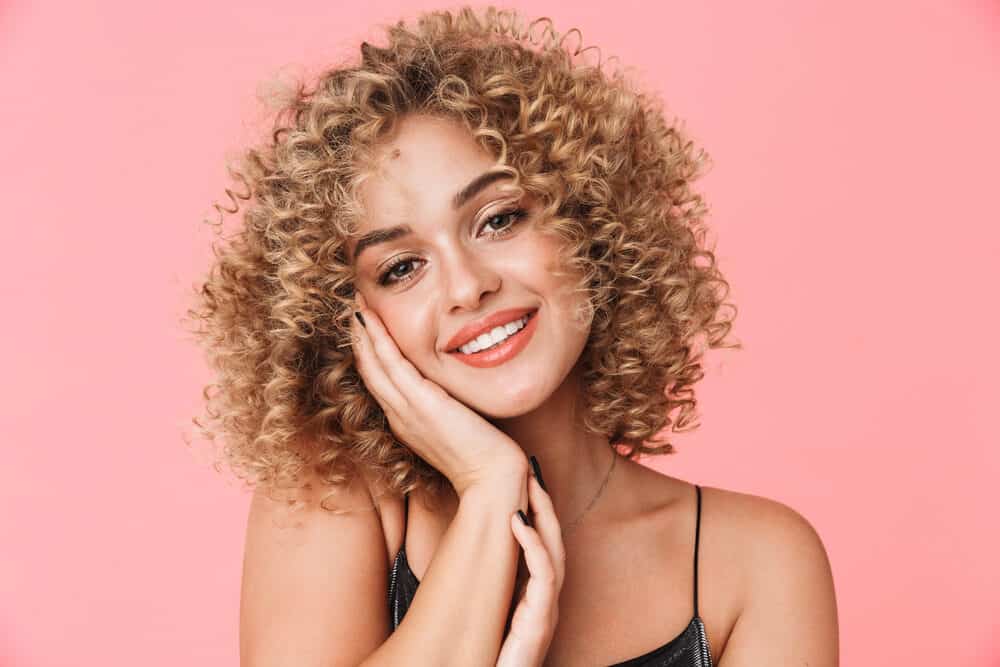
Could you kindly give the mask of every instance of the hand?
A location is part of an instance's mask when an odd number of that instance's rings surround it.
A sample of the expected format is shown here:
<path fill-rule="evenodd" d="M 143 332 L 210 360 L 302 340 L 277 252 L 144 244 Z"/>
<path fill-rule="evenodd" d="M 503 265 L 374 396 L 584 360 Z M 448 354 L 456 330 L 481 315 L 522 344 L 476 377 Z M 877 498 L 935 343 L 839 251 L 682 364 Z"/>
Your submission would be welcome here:
<path fill-rule="evenodd" d="M 493 476 L 522 474 L 527 463 L 524 453 L 517 443 L 470 408 L 451 396 L 440 386 L 424 377 L 402 353 L 376 313 L 367 307 L 362 295 L 357 293 L 358 308 L 365 322 L 364 327 L 355 318 L 353 324 L 355 365 L 367 388 L 383 409 L 393 434 L 419 456 L 449 479 L 459 496 L 473 484 Z"/>
<path fill-rule="evenodd" d="M 516 513 L 512 516 L 512 529 L 523 550 L 529 578 L 519 598 L 511 620 L 510 629 L 498 654 L 497 667 L 537 667 L 543 664 L 558 621 L 558 601 L 565 575 L 565 554 L 560 525 L 549 496 L 533 475 L 528 475 L 528 497 L 535 527 L 526 526 Z M 519 567 L 518 582 L 523 577 Z"/>

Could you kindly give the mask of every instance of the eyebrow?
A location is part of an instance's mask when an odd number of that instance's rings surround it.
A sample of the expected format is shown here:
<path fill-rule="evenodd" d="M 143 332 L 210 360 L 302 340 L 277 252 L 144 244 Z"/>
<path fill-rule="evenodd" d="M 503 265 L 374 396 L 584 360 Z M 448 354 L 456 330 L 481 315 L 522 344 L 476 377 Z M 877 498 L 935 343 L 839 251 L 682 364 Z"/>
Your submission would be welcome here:
<path fill-rule="evenodd" d="M 496 181 L 502 179 L 511 178 L 510 174 L 505 171 L 490 170 L 480 174 L 458 192 L 452 199 L 452 207 L 455 211 L 463 206 L 485 188 Z M 376 230 L 361 237 L 356 244 L 353 255 L 353 262 L 357 262 L 358 258 L 365 249 L 376 245 L 393 241 L 413 233 L 409 225 L 404 224 L 395 226 Z"/>

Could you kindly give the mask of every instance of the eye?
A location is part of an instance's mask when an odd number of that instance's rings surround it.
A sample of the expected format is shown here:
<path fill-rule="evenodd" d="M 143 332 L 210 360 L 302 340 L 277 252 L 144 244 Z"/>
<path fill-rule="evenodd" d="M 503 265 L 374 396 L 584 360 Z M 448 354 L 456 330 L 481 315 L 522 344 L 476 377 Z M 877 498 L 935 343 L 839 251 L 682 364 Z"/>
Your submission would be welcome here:
<path fill-rule="evenodd" d="M 505 236 L 513 231 L 513 227 L 524 218 L 527 216 L 527 210 L 520 208 L 516 208 L 495 214 L 488 217 L 481 228 L 484 229 L 492 224 L 496 220 L 509 220 L 508 224 L 498 230 L 492 228 L 487 231 L 487 235 L 492 238 L 497 238 Z"/>
<path fill-rule="evenodd" d="M 412 278 L 413 271 L 396 271 L 400 267 L 405 267 L 411 263 L 423 261 L 418 258 L 404 256 L 395 259 L 390 263 L 380 275 L 378 279 L 378 284 L 384 286 L 404 282 Z"/>
<path fill-rule="evenodd" d="M 500 212 L 489 216 L 480 228 L 482 230 L 491 227 L 485 232 L 488 238 L 497 239 L 508 235 L 513 232 L 513 228 L 528 215 L 528 211 L 521 208 L 515 208 L 510 210 Z M 412 279 L 415 274 L 413 270 L 405 270 L 410 264 L 425 262 L 421 259 L 413 256 L 402 256 L 393 260 L 378 277 L 377 281 L 380 286 L 389 286 L 402 283 Z M 492 228 L 496 220 L 507 221 L 505 225 L 499 229 Z"/>

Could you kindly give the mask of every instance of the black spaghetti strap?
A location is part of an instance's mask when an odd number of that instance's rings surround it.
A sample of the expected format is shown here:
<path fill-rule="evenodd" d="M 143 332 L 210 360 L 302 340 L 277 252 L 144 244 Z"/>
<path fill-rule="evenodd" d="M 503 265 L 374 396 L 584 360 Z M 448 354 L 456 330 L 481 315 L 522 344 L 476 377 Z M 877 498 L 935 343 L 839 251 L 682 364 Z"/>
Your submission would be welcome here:
<path fill-rule="evenodd" d="M 698 552 L 700 533 L 701 499 L 701 489 L 699 485 L 695 484 L 697 500 L 696 529 L 694 555 L 694 616 L 698 618 Z"/>
<path fill-rule="evenodd" d="M 408 515 L 409 497 L 409 493 L 406 493 L 404 497 L 404 539 L 403 543 L 405 547 L 405 540 L 406 534 L 408 530 Z"/>
<path fill-rule="evenodd" d="M 408 530 L 408 513 L 409 497 L 409 493 L 404 493 L 404 512 L 403 535 L 401 542 L 400 551 L 405 552 L 406 542 L 406 538 Z"/>

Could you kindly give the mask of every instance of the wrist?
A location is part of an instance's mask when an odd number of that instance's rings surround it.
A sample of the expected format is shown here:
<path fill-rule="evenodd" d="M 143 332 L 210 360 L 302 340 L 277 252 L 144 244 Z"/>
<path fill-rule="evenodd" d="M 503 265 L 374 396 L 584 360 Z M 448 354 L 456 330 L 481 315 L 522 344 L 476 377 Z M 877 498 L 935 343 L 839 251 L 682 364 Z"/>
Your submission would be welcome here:
<path fill-rule="evenodd" d="M 531 472 L 531 467 L 527 457 L 522 454 L 505 456 L 502 461 L 496 462 L 459 480 L 453 480 L 453 486 L 460 499 L 470 494 L 482 497 L 501 496 L 506 497 L 513 494 L 520 498 L 522 491 L 526 490 L 527 477 Z"/>

